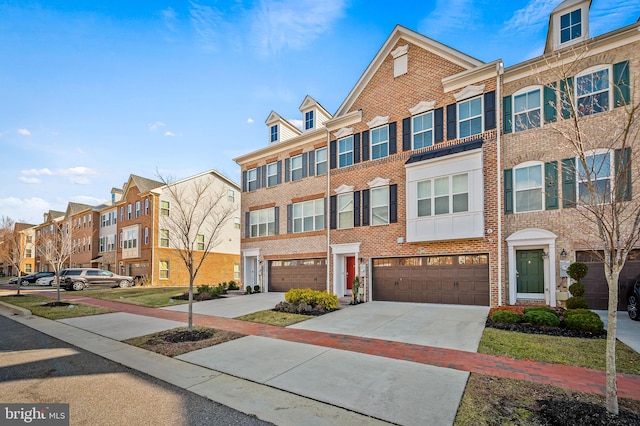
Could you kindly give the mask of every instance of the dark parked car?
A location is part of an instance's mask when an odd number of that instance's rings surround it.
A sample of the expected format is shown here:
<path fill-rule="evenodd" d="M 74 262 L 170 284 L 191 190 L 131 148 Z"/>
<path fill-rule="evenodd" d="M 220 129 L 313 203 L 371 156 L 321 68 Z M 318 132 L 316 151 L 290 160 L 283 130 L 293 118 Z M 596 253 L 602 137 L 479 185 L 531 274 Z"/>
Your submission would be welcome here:
<path fill-rule="evenodd" d="M 61 279 L 60 286 L 66 290 L 73 290 L 77 291 L 93 287 L 118 287 L 125 288 L 133 285 L 133 278 L 130 276 L 123 276 L 115 274 L 112 272 L 95 268 L 70 268 L 65 270 L 64 279 Z"/>
<path fill-rule="evenodd" d="M 640 321 L 640 312 L 638 311 L 640 308 L 639 304 L 640 296 L 640 275 L 635 281 L 635 283 L 630 287 L 629 292 L 627 298 L 627 310 L 629 315 L 631 319 L 636 321 Z"/>
<path fill-rule="evenodd" d="M 31 274 L 25 275 L 21 277 L 20 278 L 21 285 L 25 286 L 30 284 L 34 284 L 35 283 L 37 279 L 50 276 L 52 276 L 55 274 L 52 272 L 39 272 Z M 17 283 L 17 276 L 16 278 L 12 278 L 9 282 L 11 284 Z"/>

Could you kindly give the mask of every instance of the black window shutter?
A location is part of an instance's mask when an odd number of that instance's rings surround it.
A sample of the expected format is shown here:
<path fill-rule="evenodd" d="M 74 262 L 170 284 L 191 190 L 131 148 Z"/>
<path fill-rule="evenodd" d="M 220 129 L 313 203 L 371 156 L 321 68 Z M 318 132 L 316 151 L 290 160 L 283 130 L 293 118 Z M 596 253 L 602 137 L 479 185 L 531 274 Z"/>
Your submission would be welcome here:
<path fill-rule="evenodd" d="M 360 191 L 355 191 L 353 195 L 354 195 L 353 202 L 354 200 L 354 226 L 360 226 L 361 223 L 360 218 L 361 203 L 360 202 Z"/>
<path fill-rule="evenodd" d="M 557 121 L 557 105 L 556 82 L 554 82 L 549 85 L 545 85 L 543 89 L 543 98 L 544 104 L 543 109 L 544 119 L 544 123 L 549 123 Z"/>
<path fill-rule="evenodd" d="M 558 166 L 557 161 L 553 161 L 545 163 L 545 209 L 550 210 L 559 209 L 558 196 Z"/>
<path fill-rule="evenodd" d="M 565 80 L 564 79 L 560 81 L 560 87 L 561 97 L 560 95 L 561 103 L 561 113 L 563 118 L 566 119 L 570 118 L 572 115 L 572 107 L 571 103 L 573 100 L 573 77 L 570 77 Z"/>
<path fill-rule="evenodd" d="M 314 176 L 315 174 L 315 151 L 310 151 L 308 154 L 308 176 Z"/>
<path fill-rule="evenodd" d="M 512 96 L 503 96 L 503 115 L 502 119 L 503 123 L 503 133 L 507 134 L 512 132 Z"/>
<path fill-rule="evenodd" d="M 514 212 L 513 199 L 513 173 L 512 169 L 505 169 L 504 172 L 504 214 L 510 214 Z"/>
<path fill-rule="evenodd" d="M 285 182 L 289 182 L 290 180 L 290 158 L 287 158 L 284 160 L 285 166 L 284 178 Z"/>
<path fill-rule="evenodd" d="M 243 171 L 242 174 L 242 192 L 247 192 L 247 171 Z"/>
<path fill-rule="evenodd" d="M 360 135 L 361 134 L 357 133 L 353 135 L 353 160 L 354 164 L 360 162 L 361 152 Z"/>
<path fill-rule="evenodd" d="M 562 208 L 576 207 L 576 179 L 575 158 L 562 159 Z"/>
<path fill-rule="evenodd" d="M 288 203 L 287 208 L 287 234 L 289 234 L 293 232 L 292 221 L 293 223 L 293 205 Z"/>
<path fill-rule="evenodd" d="M 403 151 L 411 150 L 411 117 L 407 117 L 402 120 L 402 147 Z"/>
<path fill-rule="evenodd" d="M 337 196 L 333 195 L 334 196 L 330 196 L 330 229 L 336 229 L 337 217 Z"/>
<path fill-rule="evenodd" d="M 303 153 L 302 156 L 302 177 L 305 178 L 307 177 L 308 161 L 308 155 L 307 153 Z"/>
<path fill-rule="evenodd" d="M 369 131 L 367 130 L 362 132 L 361 137 L 362 146 L 361 149 L 361 153 L 362 161 L 368 161 L 369 159 Z"/>
<path fill-rule="evenodd" d="M 615 170 L 614 183 L 616 191 L 616 201 L 631 201 L 631 191 L 632 187 L 631 178 L 631 147 L 625 147 L 624 150 L 620 149 L 615 149 Z"/>
<path fill-rule="evenodd" d="M 323 227 L 326 227 L 327 223 L 327 197 L 323 198 Z"/>
<path fill-rule="evenodd" d="M 370 222 L 369 199 L 369 193 L 370 191 L 371 190 L 367 189 L 362 191 L 362 218 L 361 222 L 362 226 L 369 226 Z"/>
<path fill-rule="evenodd" d="M 330 169 L 332 169 L 336 168 L 336 140 L 332 140 L 331 142 L 330 140 Z"/>
<path fill-rule="evenodd" d="M 495 91 L 491 91 L 484 94 L 484 130 L 491 130 L 496 128 L 496 100 Z"/>
<path fill-rule="evenodd" d="M 266 165 L 265 165 L 261 167 L 262 183 L 262 187 L 267 187 L 268 185 L 267 179 L 266 176 Z"/>
<path fill-rule="evenodd" d="M 388 127 L 389 135 L 389 155 L 392 155 L 397 153 L 397 123 L 395 122 L 391 122 L 393 123 L 389 123 Z"/>
<path fill-rule="evenodd" d="M 397 188 L 397 184 L 389 185 L 389 223 L 397 223 Z"/>
<path fill-rule="evenodd" d="M 434 137 L 435 143 L 444 142 L 444 108 L 440 107 L 434 111 Z"/>
<path fill-rule="evenodd" d="M 447 136 L 447 140 L 457 139 L 456 138 L 457 133 L 456 129 L 457 125 L 456 118 L 456 110 L 457 106 L 456 103 L 447 105 L 446 110 L 447 119 L 446 117 L 447 126 L 446 130 Z"/>
<path fill-rule="evenodd" d="M 629 65 L 629 61 L 623 61 L 613 65 L 613 79 L 614 87 L 613 85 L 614 97 L 614 107 L 617 107 L 629 104 L 630 100 L 630 86 Z"/>
<path fill-rule="evenodd" d="M 276 179 L 278 184 L 282 183 L 282 160 L 279 160 L 277 163 L 277 177 Z"/>
<path fill-rule="evenodd" d="M 258 189 L 262 188 L 261 183 L 261 169 L 260 167 L 256 167 L 256 188 Z"/>
<path fill-rule="evenodd" d="M 245 238 L 250 238 L 250 212 L 246 212 L 245 215 Z"/>
<path fill-rule="evenodd" d="M 279 229 L 279 207 L 277 206 L 275 207 L 274 208 L 274 215 L 275 227 L 274 225 L 275 231 L 275 235 L 279 235 L 280 234 Z"/>

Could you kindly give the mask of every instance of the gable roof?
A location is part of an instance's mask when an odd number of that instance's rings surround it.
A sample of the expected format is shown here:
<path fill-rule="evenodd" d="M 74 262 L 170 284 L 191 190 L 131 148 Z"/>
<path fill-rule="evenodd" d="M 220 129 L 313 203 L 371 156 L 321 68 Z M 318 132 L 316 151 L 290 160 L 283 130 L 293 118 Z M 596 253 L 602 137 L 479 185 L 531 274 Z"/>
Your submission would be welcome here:
<path fill-rule="evenodd" d="M 347 113 L 357 98 L 365 88 L 370 80 L 390 53 L 399 39 L 403 39 L 410 43 L 435 54 L 466 69 L 472 69 L 480 66 L 485 63 L 470 56 L 407 28 L 397 24 L 390 35 L 364 72 L 354 87 L 347 96 L 334 115 L 335 118 Z"/>
<path fill-rule="evenodd" d="M 79 212 L 93 208 L 93 206 L 85 204 L 72 202 L 69 202 L 67 208 L 65 215 L 70 217 Z"/>
<path fill-rule="evenodd" d="M 123 187 L 123 193 L 127 193 L 130 187 L 135 186 L 137 187 L 140 193 L 146 193 L 160 186 L 164 185 L 164 183 L 132 174 L 131 174 L 128 180 Z"/>

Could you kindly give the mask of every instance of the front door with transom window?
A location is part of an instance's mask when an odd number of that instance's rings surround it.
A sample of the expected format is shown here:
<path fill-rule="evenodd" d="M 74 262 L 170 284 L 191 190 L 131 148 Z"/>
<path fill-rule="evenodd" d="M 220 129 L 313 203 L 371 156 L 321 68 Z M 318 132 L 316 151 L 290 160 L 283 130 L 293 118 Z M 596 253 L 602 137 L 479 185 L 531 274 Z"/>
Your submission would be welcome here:
<path fill-rule="evenodd" d="M 530 298 L 544 297 L 544 275 L 543 252 L 542 248 L 533 250 L 516 250 L 516 263 L 517 291 L 519 297 Z"/>

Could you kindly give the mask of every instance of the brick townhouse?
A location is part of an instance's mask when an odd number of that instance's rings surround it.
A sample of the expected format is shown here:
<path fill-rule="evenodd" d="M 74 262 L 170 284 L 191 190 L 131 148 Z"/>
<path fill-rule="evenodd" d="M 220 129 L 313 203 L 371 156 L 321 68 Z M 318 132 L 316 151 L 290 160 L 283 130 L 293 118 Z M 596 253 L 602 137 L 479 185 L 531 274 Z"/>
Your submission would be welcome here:
<path fill-rule="evenodd" d="M 300 106 L 304 130 L 299 129 L 275 112 L 271 112 L 267 119 L 266 147 L 235 159 L 242 171 L 242 200 L 241 207 L 243 228 L 242 241 L 242 280 L 244 285 L 258 285 L 271 291 L 286 291 L 295 286 L 300 286 L 323 290 L 327 289 L 327 239 L 326 228 L 328 155 L 326 130 L 324 125 L 332 116 L 317 102 L 307 95 Z"/>
<path fill-rule="evenodd" d="M 544 303 L 554 306 L 566 298 L 565 268 L 571 260 L 586 260 L 594 272 L 590 278 L 602 288 L 602 266 L 579 240 L 574 229 L 581 188 L 576 159 L 552 128 L 569 125 L 561 100 L 574 92 L 580 120 L 589 120 L 594 129 L 617 121 L 621 109 L 638 92 L 629 83 L 638 80 L 638 23 L 591 39 L 588 34 L 590 1 L 567 0 L 551 13 L 545 52 L 541 56 L 504 69 L 501 61 L 483 62 L 401 26 L 396 27 L 333 116 L 327 115 L 321 129 L 301 131 L 273 112 L 267 121 L 270 139 L 267 147 L 237 158 L 243 175 L 243 276 L 247 283 L 258 282 L 271 292 L 296 287 L 323 288 L 339 296 L 351 295 L 353 279 L 358 276 L 365 290 L 363 299 L 478 305 Z M 606 160 L 610 171 L 630 160 L 630 152 L 603 144 L 607 152 L 593 151 L 593 162 Z M 638 251 L 633 252 L 622 276 L 638 275 Z M 316 170 L 319 151 L 327 154 L 328 174 L 320 176 Z M 327 263 L 325 283 L 318 278 L 324 270 L 300 261 L 313 258 Z M 325 210 L 304 210 L 302 203 L 323 199 Z M 295 159 L 299 173 L 293 182 L 290 168 L 281 167 Z M 612 190 L 621 201 L 631 198 L 631 184 L 626 191 Z M 608 89 L 602 84 L 580 82 L 612 81 Z M 586 294 L 592 302 L 603 295 Z M 296 219 L 310 227 L 296 228 Z"/>
<path fill-rule="evenodd" d="M 587 135 L 586 141 L 596 141 L 587 153 L 586 161 L 597 169 L 604 197 L 615 197 L 621 202 L 628 200 L 639 191 L 637 177 L 623 193 L 615 190 L 613 182 L 616 172 L 633 154 L 630 146 L 623 150 L 611 138 L 624 121 L 625 105 L 638 104 L 638 84 L 640 60 L 640 32 L 638 23 L 589 39 L 589 1 L 564 1 L 550 15 L 546 47 L 543 55 L 505 69 L 503 87 L 503 143 L 505 264 L 504 275 L 506 303 L 541 301 L 552 307 L 566 299 L 568 282 L 565 269 L 572 261 L 584 261 L 591 270 L 585 279 L 586 297 L 592 309 L 606 309 L 608 297 L 602 262 L 592 252 L 599 246 L 583 239 L 585 220 L 579 213 L 580 205 L 588 202 L 575 151 L 566 144 L 558 130 L 572 129 L 572 117 L 577 116 L 581 128 Z M 636 250 L 631 253 L 620 277 L 619 309 L 626 309 L 626 286 L 640 274 L 640 251 Z M 626 171 L 638 173 L 637 163 Z M 572 101 L 570 106 L 563 99 Z"/>
<path fill-rule="evenodd" d="M 69 202 L 65 215 L 70 224 L 71 233 L 72 249 L 69 260 L 70 267 L 93 267 L 97 266 L 94 261 L 98 252 L 98 247 L 95 243 L 98 233 L 98 214 L 91 205 Z"/>

